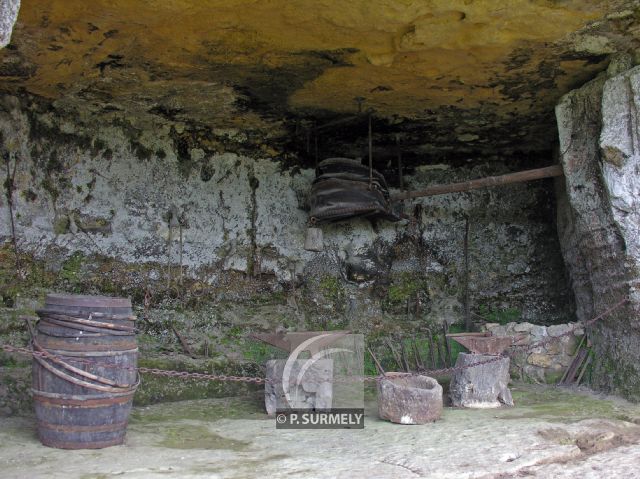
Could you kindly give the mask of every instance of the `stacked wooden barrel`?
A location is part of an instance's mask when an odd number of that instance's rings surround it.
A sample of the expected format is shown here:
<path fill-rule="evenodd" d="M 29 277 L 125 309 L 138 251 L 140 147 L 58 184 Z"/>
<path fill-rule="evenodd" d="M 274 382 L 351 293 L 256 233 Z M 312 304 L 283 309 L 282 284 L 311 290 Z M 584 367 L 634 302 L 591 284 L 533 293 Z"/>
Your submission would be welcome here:
<path fill-rule="evenodd" d="M 123 443 L 134 393 L 139 382 L 136 366 L 138 351 L 130 299 L 93 296 L 49 294 L 46 298 L 44 308 L 37 312 L 40 318 L 33 342 L 34 351 L 41 353 L 33 357 L 33 391 L 39 438 L 44 445 L 66 449 L 96 449 Z"/>

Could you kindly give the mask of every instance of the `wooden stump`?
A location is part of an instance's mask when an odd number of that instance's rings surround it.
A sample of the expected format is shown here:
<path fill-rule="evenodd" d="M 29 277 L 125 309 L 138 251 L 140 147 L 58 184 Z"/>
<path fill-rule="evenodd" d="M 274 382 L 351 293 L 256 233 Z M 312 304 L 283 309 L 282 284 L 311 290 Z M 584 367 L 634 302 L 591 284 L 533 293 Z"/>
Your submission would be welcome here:
<path fill-rule="evenodd" d="M 401 424 L 423 424 L 434 421 L 440 418 L 442 412 L 443 402 L 442 396 L 443 392 L 442 388 L 436 380 L 427 376 L 406 376 L 401 373 L 388 373 L 385 377 L 380 379 L 377 384 L 378 394 L 378 410 L 380 418 Z"/>
<path fill-rule="evenodd" d="M 510 390 L 508 388 L 510 359 L 505 357 L 498 360 L 478 366 L 470 367 L 454 373 L 450 385 L 450 395 L 453 407 L 484 408 L 494 408 L 504 406 L 514 406 Z M 464 367 L 496 358 L 496 356 L 488 355 L 460 353 L 456 362 L 456 367 Z"/>

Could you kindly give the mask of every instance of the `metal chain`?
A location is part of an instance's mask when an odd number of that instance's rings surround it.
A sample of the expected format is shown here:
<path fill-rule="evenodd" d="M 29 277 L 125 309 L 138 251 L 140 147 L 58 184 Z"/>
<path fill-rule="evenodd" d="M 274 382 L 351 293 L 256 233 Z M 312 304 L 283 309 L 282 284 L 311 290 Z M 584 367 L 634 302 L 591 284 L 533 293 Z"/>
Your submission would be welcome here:
<path fill-rule="evenodd" d="M 129 367 L 112 364 L 103 364 L 84 359 L 74 358 L 73 362 L 82 363 L 101 368 L 113 368 L 123 370 L 133 370 L 144 373 L 160 376 L 212 381 L 235 382 L 262 384 L 269 382 L 269 378 L 248 376 L 238 376 L 189 372 L 142 367 Z M 546 338 L 530 345 L 515 345 L 511 348 L 524 348 L 525 353 L 566 336 L 573 335 L 576 330 L 586 328 L 611 314 L 629 300 L 624 298 L 606 311 L 586 322 L 577 324 L 564 333 Z M 394 373 L 394 377 L 406 377 L 426 375 L 433 376 L 441 376 L 503 360 L 510 355 L 504 354 L 463 366 L 455 366 L 439 369 Z M 61 360 L 61 358 L 46 351 L 37 351 L 24 347 L 18 347 L 0 343 L 0 349 L 6 352 L 40 357 L 44 359 L 53 358 Z M 350 377 L 343 380 L 334 380 L 334 382 L 353 381 L 378 381 L 385 378 L 385 374 L 374 376 Z"/>

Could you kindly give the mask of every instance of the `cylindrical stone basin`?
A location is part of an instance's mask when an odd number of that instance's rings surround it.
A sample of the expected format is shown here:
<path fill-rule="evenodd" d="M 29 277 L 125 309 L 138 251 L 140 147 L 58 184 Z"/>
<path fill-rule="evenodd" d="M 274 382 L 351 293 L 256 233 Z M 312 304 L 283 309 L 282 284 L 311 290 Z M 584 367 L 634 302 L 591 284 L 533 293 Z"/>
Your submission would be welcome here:
<path fill-rule="evenodd" d="M 378 410 L 380 418 L 399 424 L 423 424 L 435 421 L 441 417 L 443 405 L 443 389 L 435 379 L 422 375 L 409 376 L 405 373 L 386 373 L 386 375 L 377 382 L 378 400 Z"/>

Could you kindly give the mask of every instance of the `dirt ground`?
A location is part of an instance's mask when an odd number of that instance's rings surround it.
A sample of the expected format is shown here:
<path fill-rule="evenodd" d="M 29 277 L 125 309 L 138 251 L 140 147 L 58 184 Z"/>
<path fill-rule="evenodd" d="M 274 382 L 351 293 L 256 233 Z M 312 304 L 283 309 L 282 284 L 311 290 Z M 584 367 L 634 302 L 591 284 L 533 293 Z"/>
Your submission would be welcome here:
<path fill-rule="evenodd" d="M 445 408 L 442 419 L 432 424 L 417 426 L 396 425 L 377 419 L 374 396 L 368 403 L 364 430 L 276 430 L 274 420 L 263 413 L 258 397 L 217 399 L 168 403 L 135 409 L 132 415 L 125 445 L 99 450 L 65 451 L 42 446 L 37 440 L 34 417 L 12 417 L 0 419 L 0 476 L 4 478 L 76 478 L 87 479 L 120 478 L 350 478 L 499 478 L 526 477 L 549 478 L 640 478 L 640 406 L 612 397 L 596 396 L 588 392 L 518 384 L 512 388 L 517 407 L 491 410 L 468 410 Z"/>

